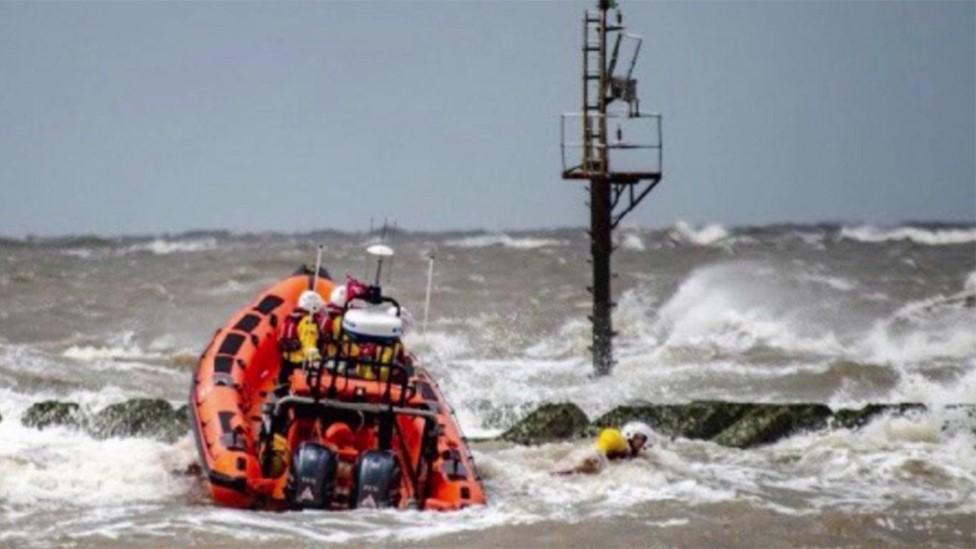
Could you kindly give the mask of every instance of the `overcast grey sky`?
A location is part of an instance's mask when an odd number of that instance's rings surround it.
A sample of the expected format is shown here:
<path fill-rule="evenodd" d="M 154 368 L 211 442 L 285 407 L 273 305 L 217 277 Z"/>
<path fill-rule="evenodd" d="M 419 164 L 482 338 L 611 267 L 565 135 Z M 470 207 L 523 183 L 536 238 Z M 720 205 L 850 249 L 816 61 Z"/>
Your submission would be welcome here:
<path fill-rule="evenodd" d="M 578 109 L 581 2 L 500 2 L 296 3 L 0 2 L 0 234 L 133 233 L 223 228 L 245 230 L 363 229 L 371 217 L 390 217 L 413 229 L 543 227 L 587 224 L 582 186 L 559 179 L 558 114 Z M 972 2 L 622 2 L 626 23 L 647 40 L 637 70 L 643 107 L 665 115 L 665 180 L 629 222 L 657 227 L 680 219 L 733 225 L 831 220 L 890 224 L 905 220 L 976 221 L 976 4 Z"/>

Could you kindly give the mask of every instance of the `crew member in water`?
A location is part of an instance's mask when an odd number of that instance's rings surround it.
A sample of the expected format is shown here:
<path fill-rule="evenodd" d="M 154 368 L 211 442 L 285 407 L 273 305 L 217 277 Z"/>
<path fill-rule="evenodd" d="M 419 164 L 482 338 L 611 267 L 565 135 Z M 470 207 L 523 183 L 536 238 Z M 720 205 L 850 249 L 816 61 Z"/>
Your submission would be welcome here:
<path fill-rule="evenodd" d="M 560 475 L 581 474 L 592 474 L 597 473 L 604 469 L 609 461 L 636 458 L 643 450 L 651 448 L 654 434 L 651 428 L 645 423 L 638 421 L 626 423 L 622 429 L 610 428 L 604 428 L 598 435 L 591 448 L 581 455 L 575 457 L 576 464 L 555 472 Z"/>

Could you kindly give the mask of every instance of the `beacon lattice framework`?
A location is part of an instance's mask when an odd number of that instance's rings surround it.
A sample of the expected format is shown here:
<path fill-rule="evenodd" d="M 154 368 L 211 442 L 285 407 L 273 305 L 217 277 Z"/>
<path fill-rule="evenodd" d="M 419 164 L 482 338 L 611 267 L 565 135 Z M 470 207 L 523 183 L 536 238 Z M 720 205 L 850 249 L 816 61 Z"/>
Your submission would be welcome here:
<path fill-rule="evenodd" d="M 613 248 L 611 236 L 613 230 L 662 180 L 662 131 L 660 114 L 641 113 L 634 71 L 643 40 L 640 36 L 628 32 L 622 23 L 623 19 L 613 0 L 599 0 L 597 10 L 587 10 L 584 15 L 582 57 L 582 111 L 573 113 L 564 113 L 561 118 L 562 178 L 589 182 L 590 233 L 593 274 L 593 284 L 589 289 L 593 297 L 593 310 L 590 318 L 593 324 L 593 361 L 596 374 L 604 375 L 610 372 L 614 363 L 612 349 L 613 339 L 610 259 Z M 567 136 L 579 131 L 580 141 L 567 141 Z M 612 51 L 607 47 L 612 40 Z"/>

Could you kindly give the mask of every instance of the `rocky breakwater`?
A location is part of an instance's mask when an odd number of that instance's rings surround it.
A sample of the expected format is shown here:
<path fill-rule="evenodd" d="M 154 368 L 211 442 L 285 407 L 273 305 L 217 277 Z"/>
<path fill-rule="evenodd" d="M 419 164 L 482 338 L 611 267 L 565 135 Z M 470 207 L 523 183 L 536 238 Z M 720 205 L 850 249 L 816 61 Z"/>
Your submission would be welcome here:
<path fill-rule="evenodd" d="M 96 438 L 127 437 L 146 437 L 173 443 L 189 431 L 188 410 L 186 406 L 175 408 L 166 401 L 159 399 L 131 399 L 126 401 L 108 406 L 96 412 L 85 409 L 73 402 L 55 401 L 44 401 L 35 403 L 22 415 L 21 422 L 27 427 L 43 429 L 55 426 L 64 426 L 84 430 Z"/>
<path fill-rule="evenodd" d="M 579 407 L 572 403 L 556 403 L 544 404 L 526 416 L 501 435 L 501 439 L 520 444 L 536 444 L 592 436 L 602 427 L 619 427 L 629 421 L 639 420 L 647 423 L 658 432 L 666 436 L 708 440 L 724 446 L 746 448 L 768 444 L 800 432 L 836 428 L 859 428 L 881 414 L 901 415 L 925 412 L 926 406 L 914 403 L 872 404 L 856 409 L 832 409 L 822 404 L 791 403 L 787 404 L 725 402 L 721 401 L 695 401 L 685 404 L 651 404 L 641 403 L 619 406 L 591 421 Z M 976 418 L 976 405 L 958 405 L 953 407 L 965 409 L 970 419 Z"/>

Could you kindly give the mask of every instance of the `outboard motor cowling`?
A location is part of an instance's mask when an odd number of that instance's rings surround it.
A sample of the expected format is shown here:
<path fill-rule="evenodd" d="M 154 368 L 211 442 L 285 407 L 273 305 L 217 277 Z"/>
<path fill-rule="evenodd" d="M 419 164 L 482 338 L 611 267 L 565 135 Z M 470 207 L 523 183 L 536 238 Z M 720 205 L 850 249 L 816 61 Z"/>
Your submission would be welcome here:
<path fill-rule="evenodd" d="M 296 508 L 314 508 L 323 509 L 329 507 L 332 497 L 337 466 L 337 458 L 329 448 L 316 442 L 303 442 L 295 453 L 286 493 L 289 503 Z"/>
<path fill-rule="evenodd" d="M 358 508 L 377 508 L 394 507 L 399 505 L 400 496 L 401 470 L 395 454 L 389 450 L 370 450 L 361 455 L 356 467 L 356 482 L 351 505 Z"/>

